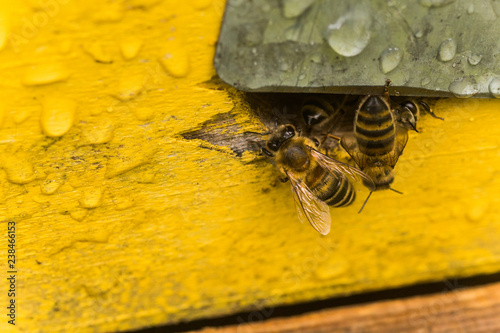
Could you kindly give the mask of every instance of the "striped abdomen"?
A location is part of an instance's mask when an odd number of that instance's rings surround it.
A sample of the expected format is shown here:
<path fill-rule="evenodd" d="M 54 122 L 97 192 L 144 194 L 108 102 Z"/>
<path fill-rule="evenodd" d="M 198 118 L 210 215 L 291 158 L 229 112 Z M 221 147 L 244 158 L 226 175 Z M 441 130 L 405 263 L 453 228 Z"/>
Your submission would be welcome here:
<path fill-rule="evenodd" d="M 382 97 L 374 96 L 367 96 L 362 102 L 356 115 L 354 131 L 360 152 L 370 156 L 377 156 L 386 154 L 393 151 L 395 139 L 395 127 L 392 113 L 388 104 Z"/>
<path fill-rule="evenodd" d="M 343 115 L 345 111 L 341 109 L 338 104 L 334 102 L 330 102 L 323 98 L 313 97 L 306 99 L 301 109 L 302 115 L 304 120 L 307 125 L 312 126 L 325 122 L 330 119 L 338 118 Z"/>
<path fill-rule="evenodd" d="M 322 168 L 320 165 L 315 165 L 310 171 L 305 178 L 305 182 L 306 184 L 317 198 L 323 201 L 327 204 L 334 207 L 342 207 L 350 205 L 355 200 L 355 193 L 352 185 L 344 174 L 340 173 L 331 173 Z"/>

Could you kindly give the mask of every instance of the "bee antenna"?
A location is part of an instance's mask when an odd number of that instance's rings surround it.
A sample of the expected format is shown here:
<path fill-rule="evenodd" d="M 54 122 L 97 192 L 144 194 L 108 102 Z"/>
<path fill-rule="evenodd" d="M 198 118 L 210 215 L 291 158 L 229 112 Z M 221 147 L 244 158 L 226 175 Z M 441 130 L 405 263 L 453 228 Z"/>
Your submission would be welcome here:
<path fill-rule="evenodd" d="M 422 101 L 418 102 L 423 106 L 424 110 L 428 113 L 433 117 L 440 120 L 444 121 L 444 118 L 440 117 L 437 116 L 432 110 L 428 104 Z"/>
<path fill-rule="evenodd" d="M 390 190 L 402 195 L 404 193 L 402 192 L 401 192 L 392 188 L 389 188 Z"/>
<path fill-rule="evenodd" d="M 374 191 L 370 191 L 370 192 L 363 204 L 361 208 L 358 212 L 358 214 L 360 214 L 364 208 L 368 200 L 373 192 Z"/>

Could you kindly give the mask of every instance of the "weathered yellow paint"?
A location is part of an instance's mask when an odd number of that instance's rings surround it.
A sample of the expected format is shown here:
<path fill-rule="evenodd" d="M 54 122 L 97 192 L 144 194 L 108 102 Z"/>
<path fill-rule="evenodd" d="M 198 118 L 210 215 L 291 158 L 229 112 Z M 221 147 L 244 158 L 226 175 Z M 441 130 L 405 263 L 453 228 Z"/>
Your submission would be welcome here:
<path fill-rule="evenodd" d="M 437 114 L 446 118 L 445 123 L 426 116 L 420 122 L 421 134 L 411 133 L 409 143 L 397 167 L 395 188 L 405 193 L 401 196 L 387 190 L 375 193 L 362 215 L 357 214 L 361 199 L 349 208 L 332 210 L 333 220 L 332 233 L 325 237 L 298 222 L 288 184 L 279 184 L 274 167 L 246 152 L 239 158 L 226 147 L 212 145 L 204 141 L 183 139 L 182 134 L 195 130 L 218 115 L 230 114 L 234 126 L 218 128 L 225 135 L 264 130 L 240 95 L 224 86 L 202 84 L 213 76 L 212 58 L 223 11 L 224 1 L 126 0 L 116 2 L 51 0 L 46 2 L 3 0 L 0 5 L 0 23 L 0 69 L 2 77 L 0 93 L 0 221 L 16 220 L 18 261 L 17 327 L 8 326 L 3 315 L 0 331 L 39 332 L 86 332 L 123 330 L 231 313 L 245 309 L 310 300 L 439 279 L 500 271 L 499 170 L 500 102 L 496 100 L 442 100 L 434 107 Z M 43 127 L 43 101 L 47 99 L 73 100 L 77 105 L 71 125 L 59 138 L 50 137 Z M 6 222 L 2 222 L 1 250 L 6 251 Z M 5 282 L 6 254 L 2 253 L 0 277 Z M 173 50 L 169 42 L 175 39 L 184 50 Z M 1 305 L 7 306 L 6 289 L 2 286 Z M 270 313 L 256 313 L 253 320 Z"/>

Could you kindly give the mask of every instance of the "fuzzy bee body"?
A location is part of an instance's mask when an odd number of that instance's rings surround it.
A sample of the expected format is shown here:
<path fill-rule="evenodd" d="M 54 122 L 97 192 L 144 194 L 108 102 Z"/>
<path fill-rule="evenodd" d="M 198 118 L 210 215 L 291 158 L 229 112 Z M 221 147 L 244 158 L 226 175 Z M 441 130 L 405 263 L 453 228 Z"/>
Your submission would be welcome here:
<path fill-rule="evenodd" d="M 354 124 L 354 132 L 343 136 L 341 142 L 344 149 L 349 153 L 361 170 L 371 177 L 376 186 L 376 190 L 389 189 L 394 179 L 394 168 L 406 144 L 408 136 L 407 131 L 396 123 L 388 101 L 384 97 L 376 96 L 366 96 L 362 100 L 356 113 Z"/>
<path fill-rule="evenodd" d="M 274 156 L 279 171 L 290 180 L 298 215 L 301 222 L 308 221 L 320 234 L 328 234 L 330 230 L 331 220 L 328 206 L 341 207 L 350 205 L 355 197 L 354 188 L 347 176 L 356 180 L 361 179 L 367 186 L 374 187 L 370 178 L 358 169 L 333 159 L 316 150 L 316 144 L 311 139 L 297 135 L 295 129 L 292 125 L 281 125 L 273 135 L 269 138 L 263 151 L 266 155 Z"/>

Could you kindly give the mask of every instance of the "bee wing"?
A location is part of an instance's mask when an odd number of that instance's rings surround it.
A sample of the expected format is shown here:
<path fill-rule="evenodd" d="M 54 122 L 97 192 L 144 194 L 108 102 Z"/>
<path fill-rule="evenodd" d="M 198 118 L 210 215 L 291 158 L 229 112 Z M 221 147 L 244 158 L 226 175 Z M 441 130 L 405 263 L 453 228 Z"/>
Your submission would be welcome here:
<path fill-rule="evenodd" d="M 371 190 L 375 190 L 375 185 L 372 179 L 366 174 L 362 171 L 357 168 L 331 158 L 314 149 L 310 148 L 311 153 L 312 155 L 322 167 L 330 172 L 335 174 L 339 172 L 345 174 L 349 176 L 354 180 L 362 182 L 365 186 Z"/>
<path fill-rule="evenodd" d="M 348 153 L 353 159 L 358 166 L 358 167 L 363 168 L 366 164 L 366 162 L 365 155 L 360 153 L 359 150 L 356 138 L 355 139 L 354 133 L 350 133 L 343 135 L 341 139 L 341 144 L 342 146 Z"/>
<path fill-rule="evenodd" d="M 395 144 L 394 149 L 390 156 L 390 165 L 394 168 L 405 147 L 407 143 L 408 139 L 408 130 L 401 126 L 396 126 L 396 133 Z"/>
<path fill-rule="evenodd" d="M 301 222 L 308 221 L 316 231 L 323 235 L 327 235 L 330 231 L 331 223 L 330 211 L 328 205 L 316 197 L 311 191 L 306 184 L 295 177 L 292 172 L 287 172 L 287 175 L 290 181 L 293 195 L 299 219 Z"/>

